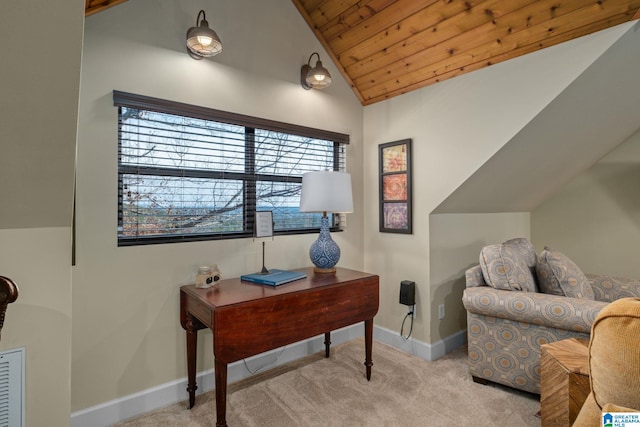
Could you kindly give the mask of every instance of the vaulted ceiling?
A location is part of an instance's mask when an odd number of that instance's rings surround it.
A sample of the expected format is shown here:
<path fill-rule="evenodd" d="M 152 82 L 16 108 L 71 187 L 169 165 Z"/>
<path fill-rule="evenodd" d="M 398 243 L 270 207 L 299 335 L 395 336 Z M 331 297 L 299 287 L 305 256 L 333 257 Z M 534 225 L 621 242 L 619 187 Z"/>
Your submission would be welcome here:
<path fill-rule="evenodd" d="M 93 14 L 97 13 L 108 8 L 127 1 L 128 0 L 85 0 L 85 16 L 89 16 Z"/>
<path fill-rule="evenodd" d="M 362 103 L 367 105 L 475 70 L 619 24 L 639 16 L 640 0 L 357 0 L 292 0 L 325 48 Z"/>
<path fill-rule="evenodd" d="M 362 104 L 368 105 L 454 77 L 632 20 L 640 18 L 640 0 L 292 0 Z M 127 0 L 86 0 L 86 15 L 95 13 Z"/>

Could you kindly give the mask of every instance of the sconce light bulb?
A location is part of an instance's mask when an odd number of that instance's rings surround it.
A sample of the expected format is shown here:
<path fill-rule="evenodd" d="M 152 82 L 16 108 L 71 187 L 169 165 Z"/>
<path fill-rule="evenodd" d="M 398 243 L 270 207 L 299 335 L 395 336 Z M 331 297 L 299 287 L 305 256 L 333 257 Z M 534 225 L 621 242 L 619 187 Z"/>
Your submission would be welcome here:
<path fill-rule="evenodd" d="M 205 36 L 197 36 L 197 39 L 199 43 L 203 46 L 208 46 L 212 43 L 213 39 L 211 37 Z"/>

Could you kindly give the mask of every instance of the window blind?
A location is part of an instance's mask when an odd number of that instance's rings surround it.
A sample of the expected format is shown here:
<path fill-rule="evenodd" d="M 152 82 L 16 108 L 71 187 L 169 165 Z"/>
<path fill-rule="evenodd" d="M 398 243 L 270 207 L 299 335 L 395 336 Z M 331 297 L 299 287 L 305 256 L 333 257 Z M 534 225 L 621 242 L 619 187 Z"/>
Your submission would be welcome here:
<path fill-rule="evenodd" d="M 252 237 L 256 211 L 273 211 L 274 234 L 287 234 L 317 232 L 321 214 L 302 213 L 298 210 L 302 176 L 306 172 L 321 170 L 345 170 L 345 148 L 349 136 L 199 107 L 114 91 L 114 103 L 118 108 L 118 245 L 125 245 L 193 240 Z M 334 231 L 342 229 L 345 221 L 337 214 L 332 217 Z"/>

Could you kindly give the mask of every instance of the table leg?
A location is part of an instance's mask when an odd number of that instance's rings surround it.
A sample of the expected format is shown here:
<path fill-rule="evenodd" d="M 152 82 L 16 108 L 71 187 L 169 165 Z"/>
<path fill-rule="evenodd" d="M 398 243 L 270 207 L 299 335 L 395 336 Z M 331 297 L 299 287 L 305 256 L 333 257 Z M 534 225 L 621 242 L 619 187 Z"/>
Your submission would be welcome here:
<path fill-rule="evenodd" d="M 216 358 L 215 361 L 215 385 L 216 407 L 216 427 L 227 427 L 226 418 L 226 408 L 227 386 L 227 363 L 223 362 Z"/>
<path fill-rule="evenodd" d="M 325 342 L 324 340 L 325 348 L 325 357 L 328 358 L 330 357 L 330 346 L 331 342 L 330 337 L 331 333 L 330 332 L 326 332 L 325 335 Z"/>
<path fill-rule="evenodd" d="M 365 320 L 365 350 L 366 358 L 365 356 L 366 376 L 367 380 L 369 381 L 371 377 L 372 358 L 373 326 L 373 319 L 368 319 L 370 320 Z"/>
<path fill-rule="evenodd" d="M 197 329 L 195 324 L 193 318 L 189 317 L 186 323 L 186 340 L 187 354 L 188 376 L 188 381 L 187 390 L 189 394 L 189 408 L 193 407 L 195 403 L 195 391 L 197 390 L 196 375 L 196 358 L 197 354 L 196 350 L 197 346 Z"/>

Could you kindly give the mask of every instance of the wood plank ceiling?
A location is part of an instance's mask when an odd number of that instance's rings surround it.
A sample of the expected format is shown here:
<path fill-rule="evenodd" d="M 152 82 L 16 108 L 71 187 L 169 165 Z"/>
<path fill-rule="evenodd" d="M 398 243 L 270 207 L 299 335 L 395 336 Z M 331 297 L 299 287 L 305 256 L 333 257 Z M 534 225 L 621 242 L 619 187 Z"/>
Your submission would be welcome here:
<path fill-rule="evenodd" d="M 632 20 L 640 18 L 640 0 L 292 0 L 362 104 L 368 105 L 513 58 Z M 126 1 L 122 0 L 85 0 L 85 10 L 87 16 Z"/>
<path fill-rule="evenodd" d="M 364 106 L 405 93 L 469 72 L 635 19 L 640 18 L 640 0 L 376 0 L 292 0 Z"/>
<path fill-rule="evenodd" d="M 85 17 L 94 14 L 111 7 L 124 2 L 128 0 L 85 0 Z"/>

